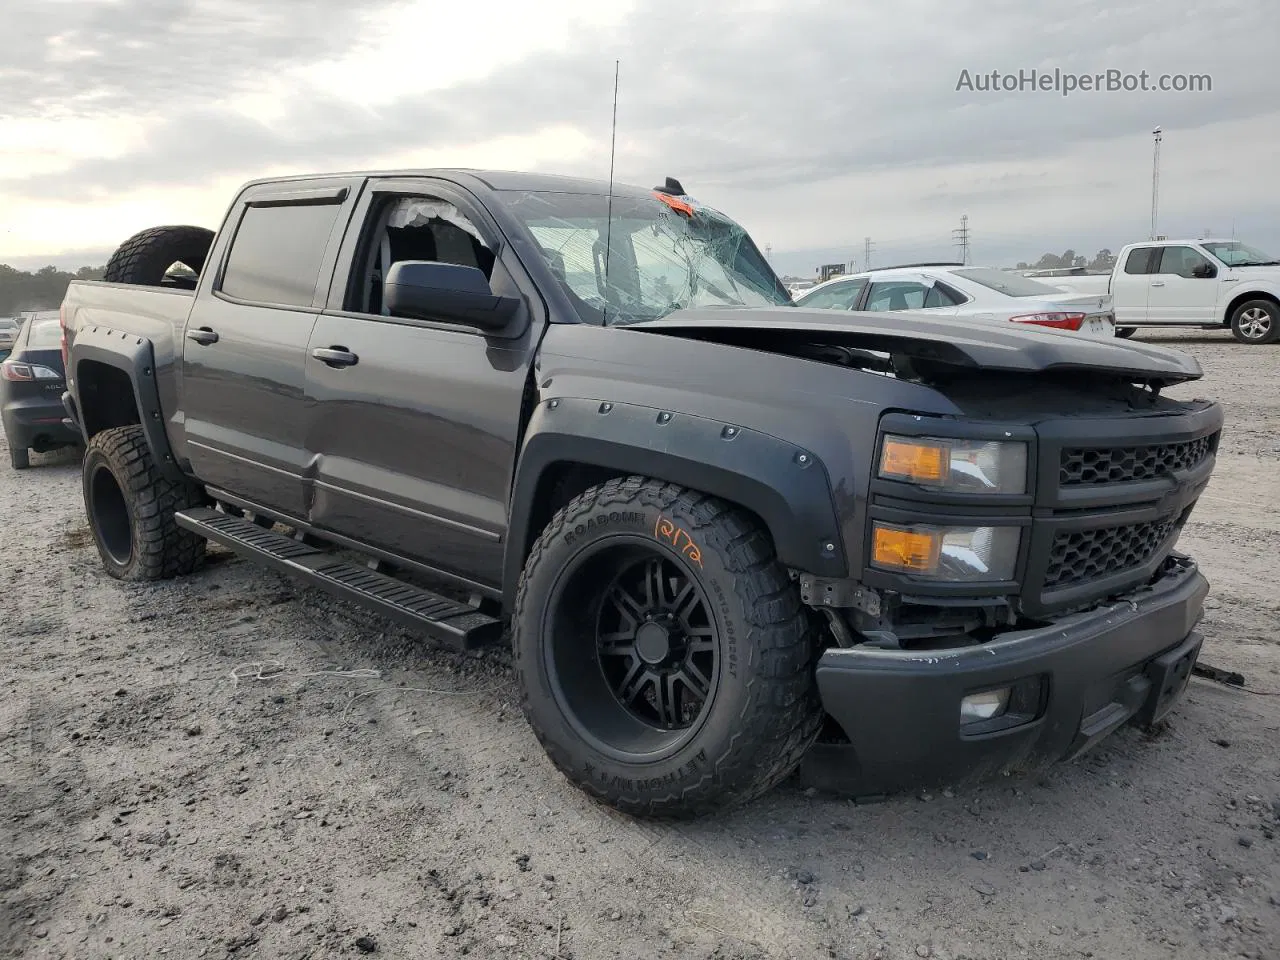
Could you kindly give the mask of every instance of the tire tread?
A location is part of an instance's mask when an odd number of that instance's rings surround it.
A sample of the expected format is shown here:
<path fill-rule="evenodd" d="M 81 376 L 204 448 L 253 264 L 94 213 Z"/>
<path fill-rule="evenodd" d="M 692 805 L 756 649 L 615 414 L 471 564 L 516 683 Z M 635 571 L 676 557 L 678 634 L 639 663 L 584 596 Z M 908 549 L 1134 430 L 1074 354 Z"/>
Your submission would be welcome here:
<path fill-rule="evenodd" d="M 104 270 L 103 281 L 131 284 L 159 285 L 169 267 L 176 262 L 182 262 L 198 273 L 202 270 L 214 237 L 213 231 L 203 227 L 184 225 L 155 226 L 141 231 L 121 244 L 109 259 Z"/>
<path fill-rule="evenodd" d="M 134 553 L 128 566 L 119 569 L 100 548 L 109 571 L 123 580 L 151 581 L 189 574 L 196 568 L 206 549 L 205 539 L 180 527 L 173 518 L 176 511 L 203 504 L 206 498 L 202 490 L 191 482 L 174 482 L 156 465 L 140 424 L 102 430 L 91 439 L 86 452 L 86 470 L 93 452 L 100 454 L 115 475 L 125 497 L 131 504 L 134 516 Z"/>

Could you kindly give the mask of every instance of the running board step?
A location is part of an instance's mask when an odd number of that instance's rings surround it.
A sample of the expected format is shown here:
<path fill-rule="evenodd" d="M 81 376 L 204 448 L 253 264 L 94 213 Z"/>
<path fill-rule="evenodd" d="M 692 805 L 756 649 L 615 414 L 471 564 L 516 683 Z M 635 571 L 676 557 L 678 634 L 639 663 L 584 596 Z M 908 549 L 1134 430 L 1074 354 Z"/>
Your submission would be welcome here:
<path fill-rule="evenodd" d="M 474 608 L 337 557 L 323 549 L 257 525 L 251 521 L 209 508 L 193 508 L 175 513 L 176 524 L 255 561 L 301 579 L 332 594 L 362 604 L 386 616 L 425 633 L 460 650 L 471 649 L 500 638 L 502 622 Z"/>

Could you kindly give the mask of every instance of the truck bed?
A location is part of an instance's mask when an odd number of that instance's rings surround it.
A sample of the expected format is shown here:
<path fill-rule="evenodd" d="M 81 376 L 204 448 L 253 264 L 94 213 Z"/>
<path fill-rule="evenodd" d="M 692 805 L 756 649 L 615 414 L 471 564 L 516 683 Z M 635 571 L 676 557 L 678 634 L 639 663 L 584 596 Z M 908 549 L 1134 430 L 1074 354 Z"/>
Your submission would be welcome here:
<path fill-rule="evenodd" d="M 1108 295 L 1110 291 L 1111 275 L 1096 275 L 1092 276 L 1039 278 L 1040 281 L 1073 294 L 1096 296 Z"/>
<path fill-rule="evenodd" d="M 70 344 L 78 330 L 87 326 L 97 326 L 146 338 L 152 342 L 157 370 L 164 370 L 181 358 L 181 337 L 194 297 L 194 291 L 173 287 L 145 286 L 97 281 L 71 281 L 64 300 L 65 322 Z"/>
<path fill-rule="evenodd" d="M 177 395 L 177 381 L 183 355 L 182 337 L 194 299 L 194 291 L 178 288 L 77 280 L 71 282 L 63 302 L 64 322 L 68 351 L 74 343 L 80 331 L 96 329 L 94 336 L 110 332 L 149 342 L 156 389 L 160 406 L 166 413 L 166 427 L 174 426 L 169 422 L 173 411 L 181 410 Z M 66 370 L 69 387 L 77 376 L 75 364 Z"/>

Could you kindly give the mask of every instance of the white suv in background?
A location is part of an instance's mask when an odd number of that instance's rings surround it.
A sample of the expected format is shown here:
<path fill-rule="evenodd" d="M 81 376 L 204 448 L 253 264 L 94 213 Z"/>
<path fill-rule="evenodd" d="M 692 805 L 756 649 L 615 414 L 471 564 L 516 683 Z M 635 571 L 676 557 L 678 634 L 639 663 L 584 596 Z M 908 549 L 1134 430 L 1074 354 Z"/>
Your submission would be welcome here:
<path fill-rule="evenodd" d="M 1011 272 L 954 264 L 921 264 L 873 270 L 859 274 L 834 278 L 794 298 L 798 307 L 870 311 L 920 311 L 976 322 L 1012 322 L 1035 325 L 1096 338 L 1115 337 L 1115 319 L 1109 294 L 1076 294 Z"/>

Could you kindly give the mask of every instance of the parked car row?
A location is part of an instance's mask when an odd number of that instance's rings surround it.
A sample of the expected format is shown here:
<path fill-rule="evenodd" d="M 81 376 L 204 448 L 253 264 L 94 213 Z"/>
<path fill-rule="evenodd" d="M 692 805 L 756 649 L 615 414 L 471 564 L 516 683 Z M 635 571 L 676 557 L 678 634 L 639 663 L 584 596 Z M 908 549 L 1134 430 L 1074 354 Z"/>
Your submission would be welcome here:
<path fill-rule="evenodd" d="M 1235 239 L 1155 240 L 1124 246 L 1111 274 L 1090 274 L 1082 268 L 1014 272 L 949 263 L 930 263 L 878 269 L 831 279 L 803 291 L 791 290 L 797 306 L 864 311 L 924 311 L 935 316 L 953 316 L 978 322 L 1017 322 L 1076 332 L 1091 337 L 1130 336 L 1140 327 L 1190 326 L 1208 329 L 1228 328 L 1243 343 L 1259 345 L 1280 341 L 1280 260 Z"/>

